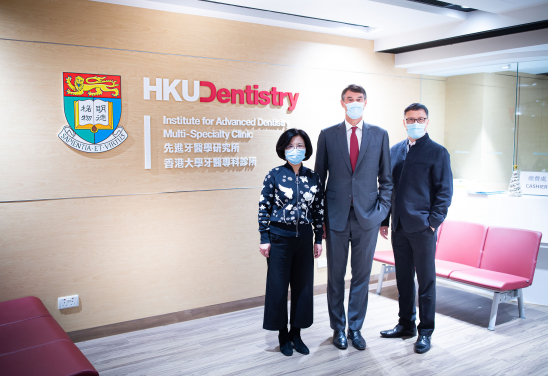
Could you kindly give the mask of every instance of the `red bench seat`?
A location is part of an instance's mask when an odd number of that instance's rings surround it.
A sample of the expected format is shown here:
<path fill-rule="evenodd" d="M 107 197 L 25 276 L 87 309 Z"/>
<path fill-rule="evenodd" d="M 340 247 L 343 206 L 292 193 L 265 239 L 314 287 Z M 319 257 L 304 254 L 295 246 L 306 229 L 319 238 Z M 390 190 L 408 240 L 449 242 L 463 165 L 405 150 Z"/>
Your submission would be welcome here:
<path fill-rule="evenodd" d="M 78 348 L 71 341 L 61 340 L 56 342 L 41 345 L 24 350 L 0 356 L 0 368 L 2 376 L 54 376 L 67 375 L 90 376 L 98 376 L 98 373 Z"/>
<path fill-rule="evenodd" d="M 450 280 L 464 283 L 496 291 L 503 291 L 514 290 L 528 287 L 530 284 L 526 278 L 488 270 L 478 269 L 468 269 L 470 270 L 454 271 L 450 276 Z"/>
<path fill-rule="evenodd" d="M 0 326 L 0 338 L 3 338 L 0 342 L 0 354 L 6 354 L 22 350 L 44 344 L 62 340 L 71 340 L 65 332 L 53 318 L 50 316 L 36 318 L 17 322 L 7 325 Z"/>
<path fill-rule="evenodd" d="M 391 251 L 378 251 L 380 252 L 375 252 L 374 259 L 377 261 L 392 265 L 395 263 L 394 258 L 393 252 Z"/>
<path fill-rule="evenodd" d="M 0 326 L 2 325 L 43 316 L 51 316 L 49 312 L 39 298 L 32 297 L 28 297 L 2 302 L 0 304 Z"/>
<path fill-rule="evenodd" d="M 47 310 L 41 301 L 35 297 L 27 297 L 0 303 L 0 375 L 5 376 L 60 376 L 67 375 L 98 376 L 98 373 L 91 364 Z"/>
<path fill-rule="evenodd" d="M 435 262 L 436 270 L 436 274 L 438 277 L 447 278 L 454 272 L 457 271 L 475 269 L 468 265 L 442 260 L 437 260 L 436 258 Z"/>
<path fill-rule="evenodd" d="M 516 298 L 518 302 L 519 317 L 524 319 L 523 294 L 523 288 L 529 287 L 533 280 L 542 233 L 533 231 L 493 226 L 489 227 L 479 224 L 456 221 L 444 221 L 438 232 L 435 261 L 437 276 L 453 281 L 487 289 L 494 292 L 492 309 L 488 329 L 494 330 L 499 302 Z M 377 290 L 377 295 L 381 292 L 384 275 L 395 271 L 395 263 L 392 251 L 375 252 L 374 260 L 382 263 Z"/>

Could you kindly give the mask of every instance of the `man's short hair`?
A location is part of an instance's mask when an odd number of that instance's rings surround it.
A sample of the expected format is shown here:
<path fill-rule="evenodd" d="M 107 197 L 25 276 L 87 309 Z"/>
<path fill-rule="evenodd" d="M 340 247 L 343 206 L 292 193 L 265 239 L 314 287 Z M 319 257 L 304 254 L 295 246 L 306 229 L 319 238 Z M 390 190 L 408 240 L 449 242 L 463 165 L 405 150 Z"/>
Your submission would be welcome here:
<path fill-rule="evenodd" d="M 306 149 L 304 161 L 309 159 L 313 152 L 313 147 L 309 137 L 305 131 L 300 129 L 293 128 L 289 129 L 282 133 L 276 145 L 276 151 L 279 157 L 284 160 L 287 160 L 285 156 L 285 149 L 290 143 L 293 137 L 297 136 L 301 136 L 303 138 L 305 145 Z"/>
<path fill-rule="evenodd" d="M 350 84 L 342 91 L 341 98 L 344 103 L 344 101 L 346 92 L 349 91 L 357 93 L 362 93 L 364 96 L 364 100 L 368 98 L 367 97 L 366 92 L 362 86 L 354 84 Z"/>
<path fill-rule="evenodd" d="M 413 103 L 407 107 L 404 111 L 404 118 L 406 114 L 406 113 L 410 111 L 413 111 L 424 110 L 425 113 L 427 118 L 429 113 L 427 108 L 425 105 L 418 103 Z"/>

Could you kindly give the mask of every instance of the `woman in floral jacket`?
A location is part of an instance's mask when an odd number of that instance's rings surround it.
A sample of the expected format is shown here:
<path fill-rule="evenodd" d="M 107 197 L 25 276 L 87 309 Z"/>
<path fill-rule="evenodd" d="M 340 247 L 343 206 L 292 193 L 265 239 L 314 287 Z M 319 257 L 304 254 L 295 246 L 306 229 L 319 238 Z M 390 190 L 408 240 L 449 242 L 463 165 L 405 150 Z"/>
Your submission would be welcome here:
<path fill-rule="evenodd" d="M 279 330 L 280 351 L 286 356 L 293 355 L 293 346 L 298 353 L 309 354 L 309 350 L 302 340 L 299 329 L 311 327 L 313 320 L 313 289 L 314 257 L 319 257 L 322 252 L 322 243 L 324 212 L 324 199 L 319 174 L 303 166 L 302 161 L 309 159 L 313 152 L 312 145 L 308 136 L 303 130 L 289 129 L 280 136 L 276 146 L 277 155 L 288 163 L 271 170 L 265 178 L 259 202 L 259 229 L 261 236 L 260 253 L 267 258 L 268 268 L 263 328 L 267 330 Z M 292 328 L 288 331 L 287 293 L 291 285 L 291 313 L 289 322 Z"/>

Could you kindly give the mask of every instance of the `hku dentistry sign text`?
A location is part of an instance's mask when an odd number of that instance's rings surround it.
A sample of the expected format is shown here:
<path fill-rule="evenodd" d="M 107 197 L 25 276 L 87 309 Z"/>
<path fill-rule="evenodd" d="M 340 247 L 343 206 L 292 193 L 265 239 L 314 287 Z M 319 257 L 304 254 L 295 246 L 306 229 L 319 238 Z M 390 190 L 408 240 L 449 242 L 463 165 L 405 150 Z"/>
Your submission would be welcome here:
<path fill-rule="evenodd" d="M 150 100 L 153 98 L 158 101 L 171 101 L 169 100 L 194 102 L 199 100 L 201 102 L 212 102 L 216 100 L 221 103 L 257 105 L 270 105 L 283 107 L 287 105 L 287 111 L 293 111 L 297 104 L 299 93 L 279 91 L 276 87 L 272 87 L 269 91 L 263 90 L 259 90 L 259 85 L 246 85 L 245 89 L 241 88 L 217 88 L 215 84 L 207 81 L 193 81 L 193 88 L 189 91 L 189 81 L 177 79 L 173 80 L 162 78 L 156 78 L 152 83 L 150 77 L 143 77 L 143 86 L 144 100 Z M 207 87 L 209 91 L 208 95 L 200 96 L 200 87 Z"/>
<path fill-rule="evenodd" d="M 193 117 L 184 112 L 175 114 L 163 114 L 161 122 L 163 126 L 163 140 L 164 168 L 176 170 L 185 169 L 219 169 L 244 170 L 257 166 L 257 158 L 246 153 L 248 145 L 244 139 L 252 139 L 255 126 L 273 129 L 286 128 L 290 121 L 279 119 L 264 119 L 255 116 L 251 118 L 243 116 L 236 119 L 224 117 L 219 114 L 201 114 Z M 175 79 L 143 77 L 143 97 L 144 101 L 181 102 L 218 102 L 222 104 L 255 106 L 260 110 L 268 105 L 291 112 L 295 109 L 299 98 L 299 93 L 282 91 L 273 86 L 268 90 L 261 90 L 258 85 L 247 85 L 237 88 L 225 88 L 208 81 L 194 81 Z M 145 116 L 145 169 L 151 169 L 151 153 L 152 149 L 150 133 L 151 123 L 151 116 Z M 185 106 L 180 107 L 185 112 Z M 201 128 L 207 126 L 215 128 Z M 247 126 L 243 130 L 240 126 Z M 241 151 L 246 155 L 239 155 Z M 209 112 L 212 107 L 207 107 Z"/>

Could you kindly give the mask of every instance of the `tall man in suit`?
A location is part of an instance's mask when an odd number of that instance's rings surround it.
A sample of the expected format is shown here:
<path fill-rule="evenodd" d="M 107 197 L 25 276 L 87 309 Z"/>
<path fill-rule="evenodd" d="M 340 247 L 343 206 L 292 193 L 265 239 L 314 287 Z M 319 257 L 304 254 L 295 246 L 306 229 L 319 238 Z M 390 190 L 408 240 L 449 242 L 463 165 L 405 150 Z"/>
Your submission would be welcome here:
<path fill-rule="evenodd" d="M 330 326 L 334 330 L 333 343 L 338 349 L 347 349 L 348 343 L 345 335 L 346 323 L 346 314 L 344 309 L 345 277 L 350 242 L 352 247 L 351 260 L 352 275 L 348 307 L 348 337 L 356 349 L 365 350 L 366 344 L 360 332 L 363 324 L 367 308 L 369 280 L 379 227 L 389 210 L 392 185 L 388 134 L 384 129 L 363 122 L 363 111 L 367 103 L 367 96 L 362 86 L 350 85 L 342 91 L 341 104 L 346 114 L 344 121 L 321 131 L 318 141 L 315 168 L 325 189 L 325 200 L 326 214 L 325 218 L 328 271 L 328 283 L 327 292 Z"/>
<path fill-rule="evenodd" d="M 414 278 L 416 269 L 418 284 L 420 324 L 418 326 L 419 335 L 414 347 L 416 353 L 426 353 L 431 347 L 431 337 L 434 327 L 436 288 L 435 256 L 437 233 L 439 227 L 446 217 L 452 198 L 452 184 L 453 180 L 449 154 L 444 147 L 431 140 L 426 130 L 429 124 L 427 107 L 418 103 L 413 103 L 405 109 L 403 124 L 408 134 L 408 138 L 392 147 L 390 151 L 394 185 L 391 212 L 392 219 L 391 236 L 395 262 L 397 285 L 399 293 L 399 322 L 393 329 L 380 332 L 382 337 L 393 338 L 416 335 L 415 318 L 416 320 Z M 381 225 L 380 234 L 387 239 L 390 214 Z"/>

